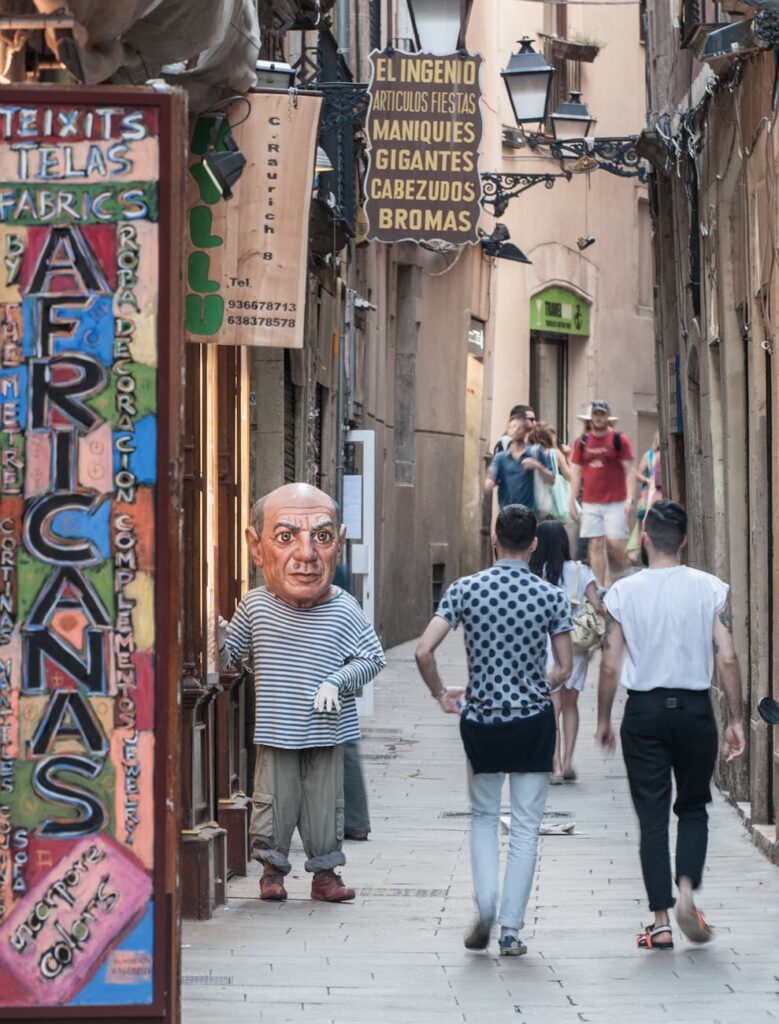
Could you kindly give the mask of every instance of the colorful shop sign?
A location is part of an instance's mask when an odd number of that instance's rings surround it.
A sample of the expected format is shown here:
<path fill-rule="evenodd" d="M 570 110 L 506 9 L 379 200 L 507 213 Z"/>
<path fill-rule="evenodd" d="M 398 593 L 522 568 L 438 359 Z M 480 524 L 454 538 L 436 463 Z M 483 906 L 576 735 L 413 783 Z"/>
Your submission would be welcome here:
<path fill-rule="evenodd" d="M 532 297 L 530 303 L 530 329 L 536 331 L 550 333 L 558 333 L 585 336 L 590 335 L 590 308 L 586 301 L 567 289 L 560 287 L 550 287 Z"/>
<path fill-rule="evenodd" d="M 317 94 L 253 91 L 227 109 L 229 120 L 204 112 L 193 124 L 188 185 L 189 252 L 187 266 L 186 323 L 188 341 L 236 345 L 303 348 L 310 203 L 313 185 L 317 132 L 322 97 Z M 247 161 L 230 200 L 224 200 L 202 164 L 206 150 L 225 151 L 230 134 Z"/>
<path fill-rule="evenodd" d="M 365 212 L 369 222 L 368 239 L 384 242 L 411 241 L 466 243 L 478 242 L 477 228 L 480 215 L 481 183 L 478 164 L 482 132 L 481 93 L 479 77 L 482 58 L 464 53 L 440 56 L 374 50 L 371 56 L 370 104 L 367 126 L 371 160 L 366 178 Z"/>
<path fill-rule="evenodd" d="M 3 978 L 0 1006 L 56 1019 L 58 1008 L 80 1008 L 85 1017 L 100 1007 L 138 1007 L 137 1017 L 164 1004 L 167 932 L 171 912 L 162 885 L 166 860 L 164 803 L 169 637 L 157 635 L 156 602 L 169 603 L 158 582 L 169 575 L 168 530 L 161 551 L 156 538 L 159 508 L 170 517 L 166 419 L 168 366 L 174 341 L 167 334 L 170 275 L 166 260 L 169 196 L 160 186 L 161 169 L 175 146 L 177 98 L 140 90 L 22 88 L 0 88 L 0 974 Z"/>

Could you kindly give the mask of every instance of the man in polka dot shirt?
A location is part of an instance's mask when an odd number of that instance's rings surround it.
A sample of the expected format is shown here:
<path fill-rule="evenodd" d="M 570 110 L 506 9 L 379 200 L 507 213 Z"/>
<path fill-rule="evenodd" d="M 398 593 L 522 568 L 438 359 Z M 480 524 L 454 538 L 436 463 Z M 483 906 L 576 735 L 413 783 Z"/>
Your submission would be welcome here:
<path fill-rule="evenodd" d="M 509 774 L 512 808 L 508 855 L 498 922 L 501 926 L 500 955 L 520 955 L 528 950 L 520 938 L 535 867 L 538 828 L 542 820 L 555 743 L 555 721 L 549 691 L 567 680 L 572 668 L 571 607 L 565 591 L 543 581 L 531 572 L 527 562 L 536 545 L 536 515 L 524 505 L 514 504 L 501 509 L 492 539 L 497 558 L 492 568 L 454 581 L 446 592 L 416 649 L 417 665 L 431 693 L 445 712 L 460 713 L 460 731 L 468 759 L 470 800 L 472 805 L 471 854 L 473 879 L 479 918 L 465 940 L 466 949 L 486 949 L 496 914 L 498 894 L 498 822 L 504 777 Z M 439 675 L 434 652 L 446 635 L 463 623 L 469 675 L 467 688 L 445 687 Z M 555 664 L 547 673 L 547 639 L 550 635 Z"/>

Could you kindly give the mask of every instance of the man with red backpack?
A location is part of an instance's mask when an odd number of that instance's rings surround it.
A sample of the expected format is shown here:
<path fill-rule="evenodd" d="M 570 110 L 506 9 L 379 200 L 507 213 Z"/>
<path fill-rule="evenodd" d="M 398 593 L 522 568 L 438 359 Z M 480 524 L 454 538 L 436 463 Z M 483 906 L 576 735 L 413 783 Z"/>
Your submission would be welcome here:
<path fill-rule="evenodd" d="M 610 406 L 606 400 L 594 400 L 589 413 L 593 429 L 575 442 L 571 456 L 571 498 L 570 517 L 575 522 L 580 521 L 575 501 L 581 481 L 583 486 L 580 537 L 589 539 L 590 564 L 600 586 L 604 586 L 607 566 L 607 548 L 612 561 L 612 581 L 620 577 L 627 567 L 626 542 L 629 535 L 629 521 L 632 499 L 628 497 L 632 463 L 634 455 L 629 438 L 609 425 Z"/>

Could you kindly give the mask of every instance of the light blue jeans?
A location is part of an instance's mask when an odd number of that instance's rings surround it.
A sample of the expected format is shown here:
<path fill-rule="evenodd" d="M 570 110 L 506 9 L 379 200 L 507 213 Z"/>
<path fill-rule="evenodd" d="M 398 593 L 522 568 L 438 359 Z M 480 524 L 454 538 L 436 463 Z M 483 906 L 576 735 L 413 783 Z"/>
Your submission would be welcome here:
<path fill-rule="evenodd" d="M 537 852 L 538 832 L 543 816 L 549 781 L 549 773 L 510 773 L 511 819 L 508 850 L 498 924 L 521 931 L 533 880 Z M 506 773 L 474 774 L 469 766 L 469 791 L 472 808 L 472 824 L 470 841 L 473 884 L 480 920 L 492 922 L 495 918 L 498 896 L 499 853 L 498 830 L 502 789 Z"/>

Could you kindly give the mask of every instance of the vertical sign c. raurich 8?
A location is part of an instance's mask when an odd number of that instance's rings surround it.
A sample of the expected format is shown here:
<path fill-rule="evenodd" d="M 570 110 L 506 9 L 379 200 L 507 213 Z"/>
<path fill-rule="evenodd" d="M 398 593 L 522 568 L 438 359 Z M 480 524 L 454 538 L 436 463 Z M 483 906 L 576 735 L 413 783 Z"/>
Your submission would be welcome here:
<path fill-rule="evenodd" d="M 303 348 L 309 218 L 321 98 L 320 94 L 253 91 L 227 108 L 233 127 L 224 123 L 219 131 L 213 112 L 202 113 L 193 124 L 188 185 L 189 254 L 187 260 L 186 327 L 188 341 L 213 344 Z M 202 165 L 203 154 L 212 146 L 217 153 L 225 148 L 224 133 L 229 131 L 247 162 L 233 188 L 233 198 L 225 201 Z"/>
<path fill-rule="evenodd" d="M 371 160 L 367 176 L 365 212 L 369 223 L 368 238 L 388 243 L 406 240 L 461 244 L 478 242 L 477 227 L 480 215 L 481 183 L 478 165 L 482 128 L 480 73 L 482 58 L 464 53 L 441 56 L 390 51 L 371 53 L 370 105 L 367 124 Z"/>
<path fill-rule="evenodd" d="M 171 914 L 165 759 L 170 736 L 169 681 L 177 643 L 167 627 L 176 532 L 171 530 L 170 457 L 178 399 L 168 367 L 178 365 L 172 322 L 169 248 L 176 153 L 183 120 L 181 100 L 143 90 L 22 88 L 0 88 L 0 970 L 0 1018 L 13 1007 L 24 1017 L 88 1019 L 104 1008 L 136 1007 L 135 1019 L 162 1015 L 168 1005 Z"/>

